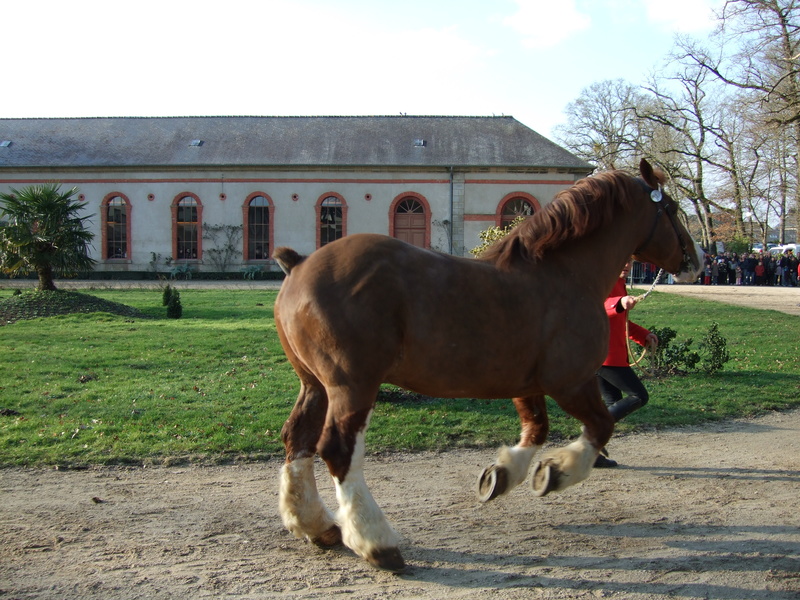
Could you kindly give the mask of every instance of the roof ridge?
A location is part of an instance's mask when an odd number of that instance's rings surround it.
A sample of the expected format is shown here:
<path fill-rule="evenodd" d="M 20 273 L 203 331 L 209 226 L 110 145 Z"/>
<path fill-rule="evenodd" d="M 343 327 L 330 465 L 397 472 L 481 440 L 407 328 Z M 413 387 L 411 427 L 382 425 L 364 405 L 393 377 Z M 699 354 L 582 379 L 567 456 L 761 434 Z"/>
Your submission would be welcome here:
<path fill-rule="evenodd" d="M 515 118 L 511 115 L 411 115 L 401 114 L 399 115 L 178 115 L 146 116 L 137 115 L 117 116 L 90 116 L 68 117 L 0 117 L 0 121 L 13 121 L 78 120 L 121 120 L 154 119 L 164 120 L 175 119 L 242 119 L 246 118 L 263 119 L 368 119 L 372 118 L 389 119 L 485 119 Z"/>

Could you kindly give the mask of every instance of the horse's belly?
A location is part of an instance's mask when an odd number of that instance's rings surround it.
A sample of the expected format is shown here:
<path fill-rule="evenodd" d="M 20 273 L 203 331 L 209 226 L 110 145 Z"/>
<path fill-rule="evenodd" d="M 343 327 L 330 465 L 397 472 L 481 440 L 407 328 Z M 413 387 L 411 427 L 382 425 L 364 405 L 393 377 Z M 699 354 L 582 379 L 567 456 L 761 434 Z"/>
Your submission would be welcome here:
<path fill-rule="evenodd" d="M 491 398 L 512 397 L 517 395 L 535 393 L 537 389 L 536 373 L 531 367 L 529 362 L 519 360 L 515 362 L 482 360 L 460 360 L 458 356 L 451 359 L 419 353 L 410 360 L 402 360 L 387 376 L 387 382 L 425 395 L 437 397 L 460 397 Z"/>
<path fill-rule="evenodd" d="M 505 398 L 538 394 L 555 395 L 582 385 L 595 374 L 605 355 L 605 346 L 602 341 L 590 339 L 579 345 L 566 343 L 563 338 L 535 343 L 525 330 L 516 338 L 508 336 L 503 344 L 486 344 L 476 342 L 475 338 L 461 342 L 469 347 L 434 347 L 418 345 L 411 349 L 407 348 L 388 374 L 387 382 L 426 395 L 437 397 Z M 514 343 L 513 339 L 527 341 Z"/>

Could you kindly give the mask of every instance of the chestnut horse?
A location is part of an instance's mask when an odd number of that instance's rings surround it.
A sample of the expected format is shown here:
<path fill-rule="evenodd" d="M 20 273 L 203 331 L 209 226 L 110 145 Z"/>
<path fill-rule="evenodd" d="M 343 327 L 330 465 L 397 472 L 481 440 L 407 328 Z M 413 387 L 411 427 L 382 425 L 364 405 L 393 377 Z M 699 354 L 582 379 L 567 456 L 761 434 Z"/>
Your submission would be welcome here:
<path fill-rule="evenodd" d="M 287 455 L 280 481 L 280 511 L 285 525 L 292 533 L 324 546 L 342 543 L 377 567 L 399 573 L 404 567 L 397 536 L 372 496 L 364 480 L 365 434 L 380 386 L 384 382 L 433 397 L 512 398 L 523 427 L 518 445 L 500 450 L 498 459 L 479 476 L 479 497 L 483 502 L 504 494 L 525 480 L 536 451 L 544 444 L 549 430 L 544 395 L 552 397 L 565 412 L 584 423 L 581 437 L 565 447 L 548 453 L 534 467 L 532 486 L 536 496 L 563 489 L 587 478 L 598 454 L 612 435 L 613 421 L 600 396 L 595 373 L 606 357 L 609 327 L 603 304 L 630 255 L 675 273 L 679 281 L 693 281 L 703 264 L 703 253 L 678 220 L 676 203 L 662 191 L 663 175 L 642 160 L 640 180 L 620 171 L 603 173 L 577 182 L 475 259 L 460 258 L 421 249 L 384 235 L 358 234 L 340 239 L 305 257 L 288 248 L 278 248 L 273 255 L 287 274 L 275 303 L 275 320 L 282 345 L 301 382 L 297 402 L 281 432 Z M 335 517 L 318 495 L 313 468 L 316 453 L 324 460 L 334 481 L 339 510 Z"/>

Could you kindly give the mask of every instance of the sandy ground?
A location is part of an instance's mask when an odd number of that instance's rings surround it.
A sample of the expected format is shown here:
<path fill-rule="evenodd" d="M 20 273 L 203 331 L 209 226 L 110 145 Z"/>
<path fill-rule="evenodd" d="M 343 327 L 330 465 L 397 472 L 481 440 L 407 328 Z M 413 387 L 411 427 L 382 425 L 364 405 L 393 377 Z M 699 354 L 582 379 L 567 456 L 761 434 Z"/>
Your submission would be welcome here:
<path fill-rule="evenodd" d="M 721 302 L 727 304 L 779 311 L 794 315 L 800 315 L 800 287 L 746 286 L 716 286 L 694 285 L 679 285 L 659 285 L 655 288 L 657 292 L 673 293 L 701 299 Z M 640 291 L 646 291 L 650 286 L 636 285 L 633 289 Z"/>
<path fill-rule="evenodd" d="M 610 449 L 620 468 L 595 471 L 588 480 L 560 494 L 536 499 L 526 483 L 503 498 L 484 505 L 477 502 L 474 489 L 478 472 L 494 460 L 494 451 L 455 451 L 437 454 L 371 456 L 365 472 L 375 497 L 402 537 L 401 547 L 410 569 L 399 577 L 375 570 L 343 548 L 324 551 L 292 537 L 283 529 L 277 511 L 277 486 L 280 461 L 217 467 L 98 468 L 80 471 L 0 469 L 0 598 L 80 599 L 199 598 L 416 598 L 426 600 L 446 598 L 577 598 L 769 600 L 800 599 L 800 410 L 751 420 L 727 422 L 676 431 L 615 437 Z M 800 289 L 766 289 L 756 302 L 765 309 L 768 301 L 786 309 L 800 302 Z M 325 500 L 334 507 L 333 487 L 320 466 L 317 477 Z M 748 296 L 751 290 L 730 288 L 728 302 Z M 700 289 L 708 295 L 722 293 L 702 286 L 672 286 L 675 291 Z"/>

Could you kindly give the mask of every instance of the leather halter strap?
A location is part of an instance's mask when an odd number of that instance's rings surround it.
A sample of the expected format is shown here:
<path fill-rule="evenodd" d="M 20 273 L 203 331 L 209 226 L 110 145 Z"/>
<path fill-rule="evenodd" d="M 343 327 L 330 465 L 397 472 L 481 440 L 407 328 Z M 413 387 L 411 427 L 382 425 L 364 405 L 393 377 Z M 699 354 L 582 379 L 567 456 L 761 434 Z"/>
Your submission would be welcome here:
<path fill-rule="evenodd" d="M 638 254 L 642 251 L 649 245 L 653 238 L 662 214 L 666 214 L 678 239 L 678 241 L 683 253 L 683 258 L 682 267 L 691 265 L 691 259 L 688 253 L 686 243 L 684 237 L 681 233 L 675 220 L 675 216 L 671 214 L 666 205 L 667 201 L 665 195 L 661 194 L 661 189 L 657 190 L 651 187 L 641 179 L 637 178 L 637 182 L 643 187 L 650 198 L 653 198 L 652 193 L 658 192 L 659 201 L 653 201 L 658 205 L 658 209 L 648 235 L 644 242 L 637 248 L 634 254 Z"/>
<path fill-rule="evenodd" d="M 652 225 L 648 235 L 642 245 L 637 248 L 634 254 L 637 254 L 645 249 L 649 244 L 654 236 L 659 220 L 664 211 L 663 205 L 659 201 L 659 207 Z"/>

